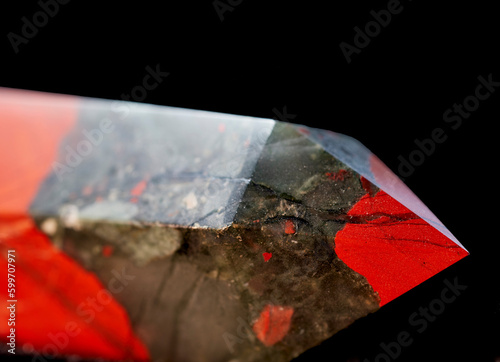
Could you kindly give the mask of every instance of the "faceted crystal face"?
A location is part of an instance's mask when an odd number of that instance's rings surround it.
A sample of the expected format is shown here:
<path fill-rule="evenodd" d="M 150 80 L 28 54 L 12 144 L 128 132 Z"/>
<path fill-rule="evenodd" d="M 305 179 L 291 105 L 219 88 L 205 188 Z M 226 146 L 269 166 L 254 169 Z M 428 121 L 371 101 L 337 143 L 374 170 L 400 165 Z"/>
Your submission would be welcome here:
<path fill-rule="evenodd" d="M 74 204 L 71 200 L 78 194 L 78 206 L 80 217 L 97 219 L 132 220 L 189 226 L 197 225 L 215 228 L 221 228 L 230 225 L 239 202 L 251 177 L 258 157 L 274 125 L 275 121 L 215 114 L 208 112 L 140 105 L 123 106 L 118 103 L 114 112 L 110 102 L 94 100 L 82 100 L 78 120 L 73 128 L 61 142 L 59 158 L 53 165 L 53 171 L 44 183 L 31 208 L 32 212 L 49 215 L 57 213 L 62 204 Z M 103 130 L 102 124 L 109 125 Z"/>
<path fill-rule="evenodd" d="M 7 131 L 0 135 L 3 155 L 17 155 L 1 159 L 0 194 L 0 249 L 16 249 L 18 278 L 31 288 L 19 289 L 19 298 L 32 307 L 18 308 L 18 318 L 31 321 L 29 328 L 19 327 L 18 341 L 38 353 L 116 360 L 198 360 L 288 361 L 419 284 L 468 254 L 438 219 L 382 162 L 354 139 L 336 133 L 269 120 L 180 109 L 7 90 L 0 90 L 0 122 Z M 68 337 L 66 345 L 50 350 L 51 336 L 62 332 Z M 35 296 L 45 311 L 42 316 L 34 306 Z M 1 335 L 8 335 L 6 326 L 0 326 Z M 2 251 L 0 264 L 7 264 Z"/>

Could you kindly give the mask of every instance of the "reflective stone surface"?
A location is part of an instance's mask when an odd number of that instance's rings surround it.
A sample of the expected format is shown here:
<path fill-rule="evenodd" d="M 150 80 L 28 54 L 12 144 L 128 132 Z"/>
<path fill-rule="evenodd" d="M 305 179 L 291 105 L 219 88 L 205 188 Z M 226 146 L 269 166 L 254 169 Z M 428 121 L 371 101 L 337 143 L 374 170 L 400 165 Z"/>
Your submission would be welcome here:
<path fill-rule="evenodd" d="M 18 120 L 14 127 L 26 142 L 38 138 L 40 146 L 56 150 L 39 161 L 33 180 L 27 175 L 34 170 L 20 163 L 6 162 L 5 170 L 25 174 L 23 202 L 13 199 L 0 208 L 5 248 L 18 248 L 21 252 L 20 269 L 57 303 L 47 306 L 47 320 L 34 320 L 34 332 L 21 335 L 22 343 L 31 343 L 36 353 L 47 353 L 48 334 L 58 333 L 71 320 L 81 329 L 56 355 L 90 358 L 172 361 L 287 361 L 328 338 L 351 323 L 377 309 L 468 254 L 438 219 L 384 164 L 357 141 L 344 135 L 276 121 L 164 107 L 17 92 L 4 91 Z M 26 107 L 36 112 L 39 121 L 52 119 L 52 126 L 30 134 L 33 120 Z M 101 349 L 81 349 L 96 336 L 110 345 Z M 69 106 L 74 112 L 54 120 L 54 111 Z M 14 187 L 11 178 L 2 179 L 2 188 Z M 38 149 L 25 149 L 22 157 L 30 157 Z M 34 312 L 29 309 L 19 312 L 28 320 Z M 15 150 L 15 142 L 4 136 L 3 141 Z M 68 272 L 77 282 L 68 284 Z M 0 119 L 9 125 L 13 117 Z M 49 138 L 57 128 L 60 136 Z M 118 326 L 124 335 L 114 335 Z"/>

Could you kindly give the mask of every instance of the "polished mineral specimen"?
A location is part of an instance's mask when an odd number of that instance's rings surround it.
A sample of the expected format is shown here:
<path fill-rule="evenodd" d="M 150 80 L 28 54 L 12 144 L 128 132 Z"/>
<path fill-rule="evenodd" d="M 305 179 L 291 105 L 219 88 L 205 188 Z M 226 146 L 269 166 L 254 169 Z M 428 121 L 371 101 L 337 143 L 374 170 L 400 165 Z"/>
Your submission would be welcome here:
<path fill-rule="evenodd" d="M 357 319 L 374 311 L 467 255 L 467 251 L 417 197 L 375 156 L 353 138 L 340 134 L 271 120 L 124 102 L 91 99 L 0 89 L 0 123 L 5 131 L 0 136 L 2 155 L 0 186 L 1 268 L 5 263 L 6 250 L 16 249 L 19 282 L 31 287 L 18 291 L 24 307 L 18 307 L 18 343 L 28 353 L 111 360 L 158 361 L 287 361 L 328 338 Z M 8 334 L 6 323 L 0 325 L 1 339 Z M 45 308 L 42 316 L 36 305 Z"/>

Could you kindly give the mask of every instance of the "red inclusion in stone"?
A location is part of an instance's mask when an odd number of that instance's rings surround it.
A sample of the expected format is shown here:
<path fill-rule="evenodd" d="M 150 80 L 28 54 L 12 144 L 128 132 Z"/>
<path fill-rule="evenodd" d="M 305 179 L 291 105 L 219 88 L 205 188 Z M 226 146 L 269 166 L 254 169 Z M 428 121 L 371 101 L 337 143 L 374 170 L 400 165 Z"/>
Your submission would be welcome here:
<path fill-rule="evenodd" d="M 271 259 L 272 255 L 272 253 L 264 252 L 262 255 L 264 259 L 265 262 L 269 261 Z"/>
<path fill-rule="evenodd" d="M 343 181 L 345 178 L 349 173 L 345 169 L 341 169 L 337 172 L 328 172 L 325 174 L 330 180 L 339 181 Z"/>
<path fill-rule="evenodd" d="M 342 230 L 338 232 L 335 238 L 337 256 L 352 269 L 366 277 L 368 281 L 381 298 L 380 306 L 385 304 L 418 285 L 447 267 L 468 255 L 468 253 L 429 224 L 383 191 L 379 191 L 373 198 L 368 194 L 362 197 L 348 213 L 349 221 Z"/>
<path fill-rule="evenodd" d="M 288 220 L 285 221 L 285 233 L 288 234 L 295 234 L 296 232 L 296 228 L 294 223 L 293 220 L 288 219 Z"/>
<path fill-rule="evenodd" d="M 113 253 L 113 247 L 110 245 L 106 245 L 102 248 L 102 252 L 103 256 L 108 257 L 112 255 Z"/>
<path fill-rule="evenodd" d="M 70 96 L 57 96 L 26 91 L 0 89 L 0 120 L 3 127 L 0 133 L 0 194 L 0 270 L 7 270 L 7 256 L 9 250 L 14 250 L 16 283 L 15 291 L 16 307 L 16 344 L 20 350 L 25 343 L 33 346 L 35 353 L 62 356 L 76 355 L 86 359 L 92 359 L 149 361 L 148 352 L 134 334 L 126 312 L 115 299 L 111 298 L 94 274 L 86 271 L 70 258 L 53 246 L 47 236 L 38 230 L 29 216 L 28 208 L 40 185 L 53 166 L 62 140 L 76 123 L 79 100 Z M 8 295 L 7 288 L 0 288 L 0 320 L 8 321 L 8 312 L 6 300 L 14 299 Z M 6 344 L 10 326 L 6 323 L 0 323 L 0 341 Z M 88 302 L 88 298 L 96 298 L 97 310 Z M 64 157 L 59 160 L 64 163 Z"/>
<path fill-rule="evenodd" d="M 145 180 L 141 180 L 143 181 L 138 182 L 130 192 L 132 196 L 140 196 L 143 192 L 146 187 L 147 183 L 147 181 Z"/>
<path fill-rule="evenodd" d="M 16 319 L 20 324 L 16 328 L 16 342 L 20 348 L 24 343 L 30 343 L 39 354 L 55 354 L 59 356 L 77 355 L 85 359 L 98 358 L 116 361 L 130 360 L 137 361 L 148 361 L 149 357 L 146 349 L 134 335 L 126 312 L 114 298 L 110 299 L 109 294 L 93 273 L 84 270 L 71 259 L 56 249 L 43 233 L 39 231 L 28 217 L 18 217 L 10 218 L 2 217 L 0 223 L 3 241 L 0 245 L 0 268 L 6 271 L 8 250 L 15 250 L 15 270 L 16 280 L 15 297 L 17 301 Z M 5 342 L 9 327 L 4 322 L 0 327 L 0 338 Z M 0 307 L 0 319 L 7 321 L 9 310 Z M 1 288 L 0 297 L 3 301 L 8 300 L 7 288 Z M 96 306 L 88 303 L 88 298 L 94 298 Z M 58 341 L 58 345 L 54 345 L 54 339 Z"/>
<path fill-rule="evenodd" d="M 291 325 L 291 321 L 294 311 L 293 307 L 266 305 L 263 310 L 262 310 L 258 319 L 253 326 L 253 330 L 259 340 L 266 346 L 271 346 L 282 340 L 285 337 L 289 330 Z"/>
<path fill-rule="evenodd" d="M 375 188 L 374 188 L 372 183 L 364 177 L 362 176 L 360 176 L 360 180 L 363 188 L 370 196 L 374 196 L 376 192 L 375 193 Z"/>
<path fill-rule="evenodd" d="M 78 101 L 76 97 L 66 96 L 61 96 L 25 91 L 0 89 L 0 118 L 2 126 L 2 132 L 0 132 L 0 183 L 0 215 L 5 214 L 10 215 L 14 214 L 23 215 L 27 212 L 29 205 L 35 196 L 39 186 L 54 165 L 62 138 L 69 132 L 76 122 Z M 24 98 L 29 102 L 23 103 Z"/>

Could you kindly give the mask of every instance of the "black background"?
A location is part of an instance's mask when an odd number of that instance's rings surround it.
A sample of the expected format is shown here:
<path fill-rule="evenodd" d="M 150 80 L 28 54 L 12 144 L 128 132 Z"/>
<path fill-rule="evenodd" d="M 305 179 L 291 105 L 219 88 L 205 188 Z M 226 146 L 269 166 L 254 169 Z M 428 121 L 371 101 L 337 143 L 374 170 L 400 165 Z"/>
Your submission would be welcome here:
<path fill-rule="evenodd" d="M 107 2 L 72 0 L 60 8 L 27 44 L 21 44 L 16 54 L 6 35 L 11 32 L 21 35 L 22 17 L 31 18 L 40 8 L 36 1 L 20 1 L 15 4 L 2 3 L 0 14 L 0 86 L 112 99 L 118 99 L 143 81 L 146 66 L 160 64 L 160 68 L 171 73 L 143 102 L 270 118 L 276 117 L 274 109 L 296 115 L 295 122 L 348 134 L 360 140 L 394 170 L 398 168 L 400 155 L 406 158 L 416 148 L 414 140 L 428 138 L 436 127 L 444 128 L 448 137 L 405 181 L 469 250 L 471 255 L 383 308 L 378 312 L 357 322 L 322 345 L 304 354 L 299 360 L 343 361 L 374 360 L 382 350 L 379 344 L 393 342 L 402 330 L 410 331 L 414 342 L 403 350 L 397 361 L 493 361 L 500 355 L 500 327 L 497 254 L 499 240 L 496 231 L 498 213 L 497 141 L 496 128 L 500 114 L 500 90 L 492 94 L 456 131 L 443 121 L 443 112 L 474 92 L 480 75 L 500 81 L 499 50 L 500 21 L 493 4 L 401 0 L 403 10 L 348 64 L 338 45 L 342 42 L 353 44 L 354 26 L 364 27 L 372 18 L 369 11 L 387 8 L 388 1 L 293 2 L 289 1 L 231 0 L 233 10 L 224 12 L 222 22 L 211 1 Z M 422 332 L 418 333 L 407 322 L 411 314 L 440 296 L 444 280 L 456 278 L 469 288 Z"/>

